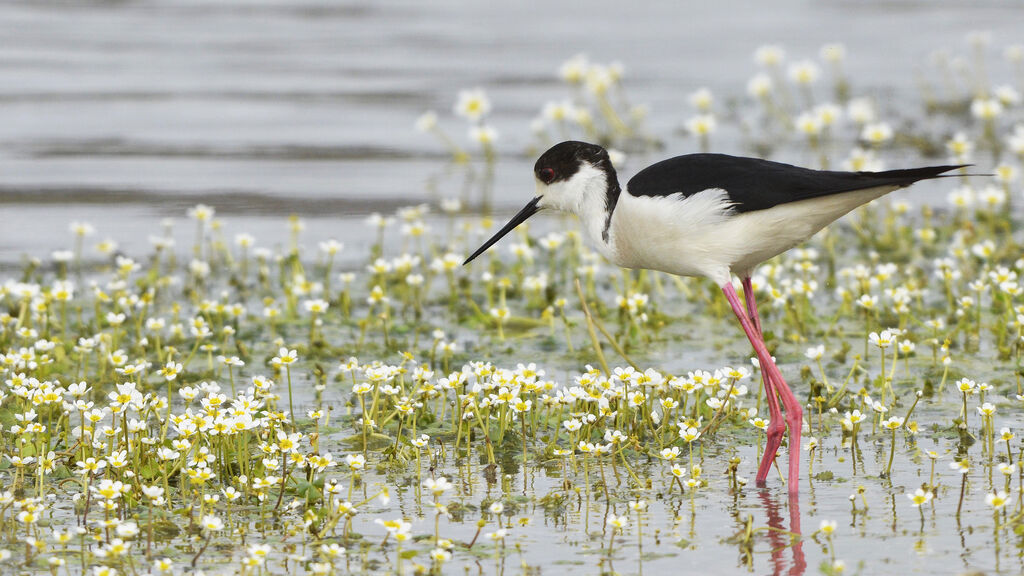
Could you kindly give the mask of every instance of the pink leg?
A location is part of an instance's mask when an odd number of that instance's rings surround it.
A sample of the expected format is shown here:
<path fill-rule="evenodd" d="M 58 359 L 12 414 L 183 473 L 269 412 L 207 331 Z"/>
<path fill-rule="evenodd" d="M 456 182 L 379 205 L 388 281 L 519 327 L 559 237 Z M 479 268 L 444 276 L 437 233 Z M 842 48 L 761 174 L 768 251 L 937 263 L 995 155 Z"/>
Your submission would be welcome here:
<path fill-rule="evenodd" d="M 766 347 L 763 340 L 748 317 L 731 282 L 727 282 L 721 287 L 748 338 L 755 349 L 762 371 L 767 371 L 767 378 L 772 381 L 786 409 L 785 420 L 789 427 L 789 492 L 794 494 L 799 491 L 799 463 L 800 437 L 802 430 L 802 408 L 783 378 Z M 772 457 L 779 446 L 775 446 L 771 453 Z M 769 452 L 766 448 L 765 457 L 769 456 Z"/>
<path fill-rule="evenodd" d="M 790 479 L 794 468 L 793 460 L 795 455 L 796 459 L 797 481 L 799 481 L 798 466 L 800 445 L 799 439 L 802 431 L 802 419 L 803 409 L 799 401 L 782 377 L 777 367 L 775 371 L 778 375 L 778 380 L 771 380 L 772 390 L 780 396 L 786 416 L 786 420 L 789 425 L 791 438 L 790 447 Z M 753 318 L 752 322 L 763 342 L 763 334 L 752 287 L 748 277 L 744 283 L 745 296 L 750 293 L 746 300 L 748 312 Z M 762 370 L 762 377 L 765 378 L 766 372 Z M 792 433 L 796 430 L 795 441 Z"/>
<path fill-rule="evenodd" d="M 757 309 L 756 299 L 755 297 L 751 278 L 748 276 L 742 279 L 742 285 L 746 307 L 749 318 L 758 334 L 762 334 L 761 325 Z"/>
<path fill-rule="evenodd" d="M 786 425 L 778 403 L 778 399 L 768 370 L 764 368 L 764 364 L 759 355 L 759 362 L 762 367 L 761 375 L 769 412 L 769 423 L 766 431 L 767 441 L 755 479 L 758 485 L 764 484 L 778 450 Z M 742 280 L 748 318 L 759 338 L 763 340 L 761 334 L 760 321 L 757 311 L 756 302 L 750 278 L 746 277 Z"/>

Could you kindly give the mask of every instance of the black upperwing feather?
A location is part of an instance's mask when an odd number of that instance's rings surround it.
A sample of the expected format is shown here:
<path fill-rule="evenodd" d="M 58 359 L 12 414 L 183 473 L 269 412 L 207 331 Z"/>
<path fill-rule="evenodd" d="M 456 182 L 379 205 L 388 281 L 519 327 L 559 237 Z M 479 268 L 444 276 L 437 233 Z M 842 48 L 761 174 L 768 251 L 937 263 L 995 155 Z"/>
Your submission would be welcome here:
<path fill-rule="evenodd" d="M 640 171 L 627 184 L 628 193 L 634 196 L 662 196 L 681 193 L 686 197 L 708 189 L 725 189 L 738 212 L 762 210 L 778 205 L 812 198 L 882 186 L 907 186 L 920 180 L 935 178 L 945 172 L 963 167 L 952 165 L 872 172 L 820 171 L 762 159 L 703 153 L 679 156 L 656 163 Z"/>

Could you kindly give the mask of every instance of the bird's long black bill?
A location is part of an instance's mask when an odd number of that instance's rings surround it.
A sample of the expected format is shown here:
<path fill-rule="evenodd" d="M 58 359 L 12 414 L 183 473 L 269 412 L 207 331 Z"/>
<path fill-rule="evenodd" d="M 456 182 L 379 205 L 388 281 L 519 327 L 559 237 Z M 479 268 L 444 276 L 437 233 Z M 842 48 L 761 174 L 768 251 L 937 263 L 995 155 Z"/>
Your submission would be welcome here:
<path fill-rule="evenodd" d="M 539 196 L 534 198 L 521 210 L 501 229 L 464 261 L 463 265 L 466 265 L 488 249 L 524 221 L 541 209 L 537 206 L 541 196 Z"/>

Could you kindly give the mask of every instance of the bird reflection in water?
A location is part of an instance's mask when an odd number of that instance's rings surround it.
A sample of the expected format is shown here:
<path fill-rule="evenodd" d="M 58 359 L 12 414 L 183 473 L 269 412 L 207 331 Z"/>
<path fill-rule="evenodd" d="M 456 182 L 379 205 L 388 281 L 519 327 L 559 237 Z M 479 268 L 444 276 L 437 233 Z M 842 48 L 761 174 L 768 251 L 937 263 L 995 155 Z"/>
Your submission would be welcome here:
<path fill-rule="evenodd" d="M 805 573 L 807 565 L 802 546 L 800 503 L 798 495 L 794 493 L 788 494 L 789 525 L 785 525 L 780 509 L 778 494 L 768 489 L 763 489 L 758 492 L 758 496 L 764 508 L 768 521 L 768 538 L 771 548 L 772 575 L 776 576 L 785 574 L 789 576 L 801 576 Z M 792 554 L 792 562 L 788 564 L 787 559 Z"/>

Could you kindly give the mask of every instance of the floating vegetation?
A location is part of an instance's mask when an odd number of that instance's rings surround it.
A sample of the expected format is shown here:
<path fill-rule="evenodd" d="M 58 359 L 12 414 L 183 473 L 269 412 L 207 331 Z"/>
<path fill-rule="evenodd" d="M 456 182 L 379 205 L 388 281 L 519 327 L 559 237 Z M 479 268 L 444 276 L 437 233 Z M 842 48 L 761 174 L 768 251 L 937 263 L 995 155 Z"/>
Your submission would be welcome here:
<path fill-rule="evenodd" d="M 962 96 L 958 74 L 970 77 L 966 112 L 945 115 L 952 132 L 942 142 L 883 121 L 842 70 L 843 47 L 831 44 L 821 51 L 836 103 L 814 101 L 819 64 L 801 61 L 786 68 L 781 47 L 758 49 L 759 73 L 721 116 L 711 91 L 694 91 L 686 130 L 706 149 L 721 125 L 741 129 L 756 150 L 799 137 L 824 166 L 844 148 L 849 169 L 878 169 L 888 145 L 943 149 L 959 164 L 981 151 L 992 155 L 962 179 L 929 184 L 935 200 L 917 208 L 903 200 L 881 200 L 760 269 L 753 285 L 769 327 L 766 338 L 805 406 L 805 445 L 784 447 L 807 452 L 802 499 L 789 499 L 780 474 L 760 489 L 747 480 L 757 465 L 767 422 L 756 363 L 711 282 L 613 269 L 587 248 L 569 221 L 551 220 L 517 231 L 519 241 L 485 255 L 470 269 L 459 265 L 494 223 L 447 199 L 436 214 L 425 204 L 370 218 L 364 234 L 376 240 L 366 253 L 350 255 L 337 240 L 307 248 L 300 219 L 288 220 L 292 237 L 285 247 L 262 247 L 258 234 L 236 233 L 206 205 L 189 210 L 191 246 L 177 246 L 171 225 L 153 236 L 148 253 L 122 254 L 111 240 L 94 244 L 91 225 L 73 222 L 67 248 L 8 273 L 0 290 L 2 460 L 0 470 L 0 562 L 5 573 L 171 574 L 199 570 L 209 573 L 537 573 L 543 565 L 585 573 L 691 569 L 873 573 L 896 565 L 1020 572 L 1024 529 L 1024 445 L 1021 440 L 1024 263 L 1015 212 L 1024 129 L 1011 123 L 1020 99 L 1017 91 L 953 69 L 945 97 L 926 96 L 924 110 L 939 115 Z M 654 144 L 642 127 L 643 108 L 629 105 L 621 89 L 622 67 L 593 65 L 578 56 L 561 68 L 573 96 L 545 106 L 536 139 L 583 137 L 637 151 Z M 485 163 L 499 162 L 486 94 L 478 89 L 461 95 L 455 111 L 470 121 Z M 418 126 L 441 136 L 458 164 L 474 158 L 428 114 Z M 1006 51 L 1019 72 L 1024 50 Z"/>

